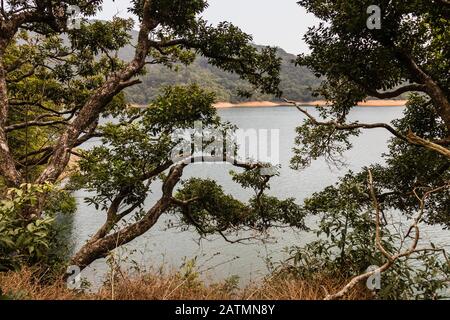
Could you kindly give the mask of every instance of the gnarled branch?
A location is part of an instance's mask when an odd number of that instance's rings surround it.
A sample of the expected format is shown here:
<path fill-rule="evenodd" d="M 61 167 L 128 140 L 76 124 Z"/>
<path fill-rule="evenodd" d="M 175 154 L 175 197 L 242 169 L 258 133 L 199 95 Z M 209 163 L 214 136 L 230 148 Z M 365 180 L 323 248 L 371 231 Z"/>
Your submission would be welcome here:
<path fill-rule="evenodd" d="M 449 158 L 450 158 L 450 150 L 442 146 L 441 144 L 448 145 L 449 141 L 447 139 L 435 141 L 431 141 L 421 138 L 417 136 L 411 131 L 406 135 L 402 134 L 391 126 L 385 123 L 374 123 L 370 124 L 357 122 L 348 124 L 342 123 L 335 120 L 327 121 L 320 121 L 317 119 L 306 110 L 302 108 L 299 103 L 290 100 L 284 99 L 285 102 L 296 106 L 299 111 L 307 116 L 314 125 L 321 126 L 327 126 L 335 128 L 337 130 L 347 130 L 368 129 L 381 128 L 385 129 L 398 138 L 404 141 L 412 144 L 418 146 L 424 147 L 431 150 L 435 151 Z"/>
<path fill-rule="evenodd" d="M 398 259 L 403 258 L 409 258 L 412 254 L 429 250 L 427 249 L 419 249 L 417 248 L 420 238 L 420 233 L 419 224 L 422 220 L 424 212 L 426 199 L 432 194 L 449 188 L 450 184 L 445 185 L 428 191 L 421 197 L 418 196 L 415 190 L 414 191 L 419 202 L 419 212 L 407 232 L 407 237 L 414 229 L 414 237 L 412 243 L 405 251 L 394 254 L 389 253 L 384 247 L 381 241 L 381 225 L 380 221 L 381 213 L 380 208 L 375 191 L 373 181 L 373 176 L 371 170 L 368 171 L 368 185 L 370 194 L 375 212 L 376 232 L 375 240 L 377 248 L 388 261 L 380 267 L 355 277 L 348 283 L 337 293 L 325 296 L 325 300 L 335 300 L 344 298 L 348 292 L 361 282 L 366 280 L 376 274 L 380 274 L 391 268 Z M 437 248 L 432 250 L 437 251 Z"/>

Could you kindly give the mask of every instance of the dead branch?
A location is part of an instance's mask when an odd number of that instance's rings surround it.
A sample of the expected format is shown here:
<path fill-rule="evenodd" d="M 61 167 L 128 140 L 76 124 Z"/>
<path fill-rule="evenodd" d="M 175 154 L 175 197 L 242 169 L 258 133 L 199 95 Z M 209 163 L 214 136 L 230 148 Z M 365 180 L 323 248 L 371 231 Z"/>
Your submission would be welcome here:
<path fill-rule="evenodd" d="M 418 199 L 420 205 L 418 214 L 411 225 L 407 233 L 408 235 L 414 230 L 415 235 L 410 247 L 404 251 L 396 254 L 391 254 L 386 250 L 382 244 L 381 238 L 380 215 L 380 207 L 377 199 L 373 182 L 373 177 L 370 169 L 368 172 L 368 184 L 371 197 L 375 211 L 376 233 L 376 245 L 379 250 L 387 260 L 385 264 L 378 268 L 355 277 L 337 293 L 325 296 L 325 300 L 336 300 L 344 298 L 356 285 L 376 274 L 380 274 L 391 268 L 398 259 L 403 258 L 408 258 L 413 254 L 426 251 L 428 249 L 416 249 L 420 239 L 420 233 L 419 224 L 422 220 L 424 212 L 426 199 L 432 194 L 448 188 L 450 187 L 450 183 L 426 192 L 422 197 L 419 197 L 415 189 L 414 193 Z M 442 249 L 431 249 L 434 251 L 446 252 Z M 447 254 L 445 252 L 444 256 L 448 262 Z"/>

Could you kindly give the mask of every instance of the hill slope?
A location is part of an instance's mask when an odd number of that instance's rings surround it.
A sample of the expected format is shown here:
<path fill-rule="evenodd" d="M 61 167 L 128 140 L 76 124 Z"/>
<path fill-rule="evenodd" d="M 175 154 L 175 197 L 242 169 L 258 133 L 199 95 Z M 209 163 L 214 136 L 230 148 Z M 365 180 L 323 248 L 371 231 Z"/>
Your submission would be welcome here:
<path fill-rule="evenodd" d="M 248 88 L 246 81 L 240 80 L 238 76 L 221 70 L 209 64 L 206 59 L 199 56 L 191 66 L 179 66 L 178 71 L 171 70 L 161 65 L 154 65 L 149 67 L 147 75 L 143 76 L 141 79 L 143 83 L 127 89 L 127 98 L 131 103 L 138 104 L 146 104 L 156 96 L 161 86 L 168 85 L 196 83 L 217 93 L 217 101 L 234 102 L 239 102 L 247 100 L 238 95 L 239 89 Z M 279 55 L 282 59 L 281 81 L 281 88 L 283 92 L 283 96 L 289 99 L 300 101 L 308 101 L 312 100 L 311 91 L 309 88 L 318 86 L 320 82 L 310 71 L 305 68 L 295 66 L 292 61 L 297 57 L 280 49 L 278 51 Z M 131 59 L 134 49 L 130 46 L 121 50 L 119 54 L 122 59 L 127 60 Z M 258 93 L 255 93 L 251 100 L 276 100 L 275 97 Z"/>

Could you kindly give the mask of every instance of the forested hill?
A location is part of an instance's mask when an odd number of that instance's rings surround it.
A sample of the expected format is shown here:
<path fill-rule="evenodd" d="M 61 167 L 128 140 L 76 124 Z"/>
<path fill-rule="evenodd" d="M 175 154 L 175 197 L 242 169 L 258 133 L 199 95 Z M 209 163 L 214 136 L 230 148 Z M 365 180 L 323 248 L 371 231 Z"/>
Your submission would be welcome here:
<path fill-rule="evenodd" d="M 149 66 L 149 72 L 142 79 L 143 83 L 127 89 L 127 98 L 131 103 L 140 104 L 147 104 L 158 92 L 161 86 L 178 84 L 197 83 L 204 87 L 214 91 L 217 95 L 217 100 L 227 102 L 238 102 L 246 100 L 238 95 L 239 89 L 248 89 L 249 87 L 245 81 L 240 80 L 237 75 L 225 72 L 209 64 L 206 59 L 199 56 L 191 66 L 179 66 L 178 71 L 171 70 L 160 65 Z M 281 87 L 284 97 L 294 100 L 301 101 L 308 101 L 312 100 L 311 91 L 309 88 L 318 86 L 320 81 L 307 69 L 295 66 L 292 61 L 297 57 L 293 54 L 289 54 L 280 48 L 278 51 L 280 56 L 283 60 L 281 76 L 282 80 Z M 130 47 L 122 49 L 120 53 L 122 59 L 131 59 L 133 52 L 133 48 Z M 255 93 L 249 100 L 275 100 L 274 96 L 263 95 L 259 93 Z"/>

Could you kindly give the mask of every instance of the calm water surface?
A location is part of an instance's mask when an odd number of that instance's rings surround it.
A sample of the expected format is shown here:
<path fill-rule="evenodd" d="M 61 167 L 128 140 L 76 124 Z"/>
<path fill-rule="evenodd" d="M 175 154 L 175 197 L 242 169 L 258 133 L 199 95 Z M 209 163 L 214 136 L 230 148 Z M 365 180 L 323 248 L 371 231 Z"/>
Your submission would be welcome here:
<path fill-rule="evenodd" d="M 235 275 L 239 276 L 242 284 L 261 278 L 268 272 L 266 260 L 270 256 L 275 262 L 287 257 L 283 250 L 289 246 L 305 244 L 316 239 L 315 235 L 305 232 L 295 232 L 291 230 L 273 231 L 270 235 L 276 239 L 265 243 L 243 244 L 231 244 L 218 237 L 212 237 L 199 242 L 198 236 L 192 231 L 182 232 L 178 229 L 167 229 L 167 223 L 175 217 L 166 215 L 161 218 L 157 226 L 144 235 L 135 240 L 117 252 L 117 256 L 122 260 L 124 265 L 138 264 L 142 268 L 157 268 L 163 265 L 167 268 L 179 268 L 185 259 L 197 258 L 197 263 L 205 279 L 216 281 Z M 382 154 L 387 151 L 387 142 L 390 136 L 384 129 L 368 130 L 353 140 L 354 148 L 345 154 L 347 165 L 342 169 L 331 168 L 322 160 L 317 160 L 307 170 L 295 171 L 289 168 L 296 127 L 302 123 L 303 116 L 295 108 L 287 107 L 249 109 L 251 108 L 223 109 L 218 112 L 223 120 L 230 121 L 242 129 L 280 129 L 280 162 L 282 167 L 280 176 L 272 180 L 270 194 L 283 198 L 294 197 L 299 203 L 316 192 L 333 183 L 349 170 L 358 171 L 363 167 L 372 163 L 383 163 Z M 86 194 L 78 191 L 77 196 L 79 208 L 75 218 L 73 232 L 76 248 L 80 247 L 97 229 L 105 220 L 104 214 L 85 204 L 82 199 Z M 242 189 L 232 181 L 228 174 L 232 167 L 228 165 L 215 165 L 195 164 L 186 169 L 184 178 L 194 177 L 211 178 L 216 180 L 224 187 L 225 191 L 242 200 L 248 199 L 251 193 Z M 402 107 L 367 107 L 354 109 L 350 116 L 351 120 L 358 120 L 362 122 L 389 122 L 402 116 Z M 100 259 L 82 273 L 88 280 L 95 283 L 105 274 L 106 262 Z M 434 243 L 450 244 L 450 232 L 434 227 L 424 229 L 425 237 L 433 238 Z M 152 195 L 148 201 L 148 207 L 160 194 L 159 184 L 155 184 Z M 310 219 L 308 223 L 310 227 L 314 227 L 314 221 Z M 311 113 L 316 113 L 312 107 Z"/>

